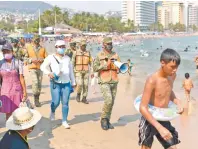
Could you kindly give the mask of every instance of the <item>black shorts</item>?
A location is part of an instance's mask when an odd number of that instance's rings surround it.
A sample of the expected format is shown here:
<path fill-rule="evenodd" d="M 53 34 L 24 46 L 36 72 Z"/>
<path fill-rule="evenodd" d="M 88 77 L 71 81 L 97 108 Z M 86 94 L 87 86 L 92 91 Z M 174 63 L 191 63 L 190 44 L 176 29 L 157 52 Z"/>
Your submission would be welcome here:
<path fill-rule="evenodd" d="M 154 126 L 153 126 L 143 117 L 141 117 L 139 128 L 139 145 L 143 145 L 148 147 L 151 148 L 153 142 L 154 136 L 155 136 L 165 149 L 166 149 L 172 146 L 180 143 L 180 140 L 178 138 L 178 133 L 175 129 L 171 124 L 169 121 L 158 121 L 161 125 L 170 131 L 173 137 L 172 139 L 168 141 L 168 142 L 164 140 Z"/>
<path fill-rule="evenodd" d="M 198 69 L 198 65 L 197 64 L 196 69 Z"/>

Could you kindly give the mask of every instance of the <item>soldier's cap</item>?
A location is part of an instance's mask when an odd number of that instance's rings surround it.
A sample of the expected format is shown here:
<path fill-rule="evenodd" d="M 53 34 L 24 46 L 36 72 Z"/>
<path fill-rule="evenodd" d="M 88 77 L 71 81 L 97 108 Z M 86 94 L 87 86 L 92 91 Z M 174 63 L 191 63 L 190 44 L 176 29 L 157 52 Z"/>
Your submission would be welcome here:
<path fill-rule="evenodd" d="M 77 40 L 73 39 L 69 42 L 72 43 L 76 43 L 76 41 Z"/>
<path fill-rule="evenodd" d="M 75 40 L 71 40 L 69 44 L 72 45 L 76 45 L 76 41 Z"/>
<path fill-rule="evenodd" d="M 57 40 L 55 44 L 55 46 L 59 46 L 66 45 L 65 41 L 63 40 Z"/>
<path fill-rule="evenodd" d="M 103 39 L 103 43 L 112 43 L 112 38 L 110 37 L 106 37 Z"/>
<path fill-rule="evenodd" d="M 80 45 L 87 45 L 87 44 L 86 40 L 81 40 L 80 43 Z"/>
<path fill-rule="evenodd" d="M 11 43 L 19 43 L 19 40 L 15 39 L 10 40 L 13 42 Z"/>
<path fill-rule="evenodd" d="M 34 35 L 33 40 L 33 41 L 36 40 L 40 39 L 40 36 L 38 35 Z"/>
<path fill-rule="evenodd" d="M 8 43 L 7 43 L 2 46 L 2 50 L 8 50 L 12 51 L 13 49 L 12 45 Z"/>

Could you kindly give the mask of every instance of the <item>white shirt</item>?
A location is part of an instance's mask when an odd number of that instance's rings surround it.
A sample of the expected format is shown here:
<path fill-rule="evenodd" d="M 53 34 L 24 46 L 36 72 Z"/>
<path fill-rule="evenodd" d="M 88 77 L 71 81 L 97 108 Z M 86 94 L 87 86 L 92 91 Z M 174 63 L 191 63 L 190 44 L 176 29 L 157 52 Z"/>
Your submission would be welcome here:
<path fill-rule="evenodd" d="M 40 68 L 44 73 L 44 74 L 49 75 L 50 73 L 54 73 L 58 76 L 59 76 L 59 79 L 57 80 L 55 80 L 55 82 L 60 83 L 69 83 L 71 80 L 71 84 L 72 86 L 76 85 L 75 80 L 73 69 L 73 67 L 69 57 L 67 56 L 62 57 L 62 58 L 57 56 L 54 54 L 47 56 L 42 64 Z M 50 66 L 52 70 L 52 72 L 50 70 Z M 56 60 L 57 58 L 58 62 Z M 59 65 L 58 63 L 59 61 Z"/>

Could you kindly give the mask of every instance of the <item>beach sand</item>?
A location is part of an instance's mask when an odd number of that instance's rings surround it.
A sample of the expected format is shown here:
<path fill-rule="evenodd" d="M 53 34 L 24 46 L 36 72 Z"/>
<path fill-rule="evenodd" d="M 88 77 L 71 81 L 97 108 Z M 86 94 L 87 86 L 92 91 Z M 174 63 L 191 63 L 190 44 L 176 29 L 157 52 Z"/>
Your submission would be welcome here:
<path fill-rule="evenodd" d="M 143 90 L 145 77 L 136 78 L 134 77 L 129 77 L 126 75 L 121 75 L 114 107 L 113 109 L 111 122 L 116 127 L 113 130 L 103 131 L 100 126 L 100 118 L 101 110 L 103 105 L 103 101 L 102 96 L 100 92 L 99 86 L 96 87 L 98 93 L 93 94 L 91 88 L 89 88 L 89 92 L 88 99 L 90 102 L 89 106 L 75 101 L 75 93 L 72 93 L 70 103 L 69 122 L 71 126 L 71 130 L 65 129 L 61 126 L 61 106 L 57 109 L 56 114 L 56 120 L 52 122 L 49 120 L 50 110 L 50 101 L 49 80 L 47 76 L 44 76 L 43 81 L 43 85 L 41 97 L 42 107 L 36 109 L 41 112 L 43 117 L 41 121 L 36 125 L 35 129 L 29 137 L 28 141 L 30 145 L 31 149 L 122 149 L 136 149 L 140 148 L 138 145 L 138 127 L 140 115 L 135 109 L 133 105 L 133 101 L 137 95 L 141 94 Z M 191 116 L 182 116 L 172 121 L 172 123 L 176 128 L 179 133 L 179 137 L 182 143 L 177 147 L 180 149 L 197 149 L 196 144 L 197 139 L 198 123 L 198 119 L 196 107 Z M 33 102 L 31 87 L 31 79 L 26 67 L 25 72 L 26 82 L 30 99 Z M 5 124 L 5 116 L 2 114 L 0 114 L 0 136 L 1 138 L 6 131 Z M 158 142 L 156 138 L 153 144 L 153 149 L 161 149 L 163 148 Z M 197 102 L 193 99 L 193 106 L 196 106 Z M 178 93 L 180 97 L 184 97 L 179 91 Z"/>

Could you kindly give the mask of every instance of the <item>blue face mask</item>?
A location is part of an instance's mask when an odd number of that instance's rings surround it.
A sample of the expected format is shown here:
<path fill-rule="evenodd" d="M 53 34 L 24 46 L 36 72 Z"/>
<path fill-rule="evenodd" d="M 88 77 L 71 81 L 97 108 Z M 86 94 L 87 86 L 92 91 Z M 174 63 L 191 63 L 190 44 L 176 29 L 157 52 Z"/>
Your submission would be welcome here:
<path fill-rule="evenodd" d="M 57 48 L 57 53 L 61 55 L 64 55 L 65 51 L 65 48 Z"/>

